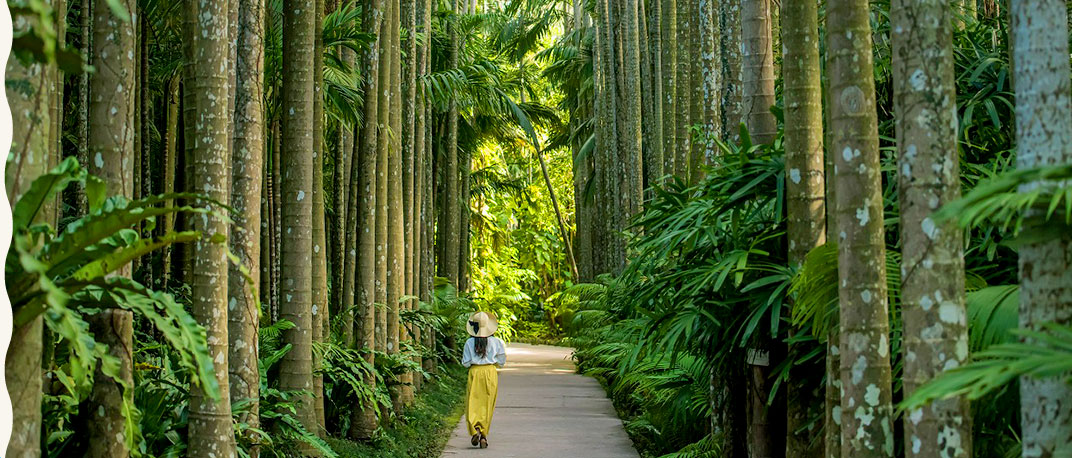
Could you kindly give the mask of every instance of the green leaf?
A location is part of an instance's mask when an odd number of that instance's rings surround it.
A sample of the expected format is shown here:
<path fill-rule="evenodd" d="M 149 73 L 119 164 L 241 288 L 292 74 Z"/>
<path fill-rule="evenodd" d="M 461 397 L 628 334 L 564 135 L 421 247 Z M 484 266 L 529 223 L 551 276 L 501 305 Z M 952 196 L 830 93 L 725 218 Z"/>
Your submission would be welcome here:
<path fill-rule="evenodd" d="M 85 265 L 70 276 L 73 280 L 85 282 L 114 272 L 134 260 L 165 246 L 194 241 L 200 239 L 200 233 L 196 231 L 187 231 L 183 232 L 170 232 L 159 237 L 139 240 L 106 256 Z"/>
<path fill-rule="evenodd" d="M 34 180 L 28 189 L 16 203 L 12 211 L 12 223 L 15 231 L 28 227 L 40 211 L 43 206 L 54 199 L 57 194 L 67 187 L 69 183 L 85 179 L 87 174 L 74 157 L 68 157 L 52 170 Z"/>

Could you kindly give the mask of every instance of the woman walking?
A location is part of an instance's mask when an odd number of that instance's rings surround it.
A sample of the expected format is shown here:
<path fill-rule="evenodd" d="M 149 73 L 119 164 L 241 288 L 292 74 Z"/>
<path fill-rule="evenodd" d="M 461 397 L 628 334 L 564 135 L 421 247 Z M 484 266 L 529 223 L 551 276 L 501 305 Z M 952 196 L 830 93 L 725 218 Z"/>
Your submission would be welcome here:
<path fill-rule="evenodd" d="M 466 341 L 463 352 L 462 364 L 469 369 L 466 402 L 466 419 L 472 445 L 485 449 L 488 445 L 487 439 L 497 396 L 497 388 L 498 378 L 497 367 L 502 367 L 506 360 L 505 344 L 499 339 L 493 336 L 497 328 L 496 316 L 485 312 L 477 312 L 468 317 L 467 332 L 472 336 Z"/>

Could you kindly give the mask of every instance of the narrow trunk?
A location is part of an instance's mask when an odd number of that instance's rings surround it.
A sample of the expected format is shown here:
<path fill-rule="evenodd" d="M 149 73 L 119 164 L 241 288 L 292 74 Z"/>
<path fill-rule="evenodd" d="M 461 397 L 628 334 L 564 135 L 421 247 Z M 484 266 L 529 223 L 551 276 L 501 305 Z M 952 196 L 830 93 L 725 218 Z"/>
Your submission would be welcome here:
<path fill-rule="evenodd" d="M 249 279 L 233 264 L 228 273 L 228 293 L 230 300 L 228 311 L 228 324 L 230 377 L 229 381 L 232 404 L 241 400 L 252 400 L 248 410 L 238 419 L 252 428 L 259 428 L 259 345 L 258 330 L 260 313 L 256 296 L 260 288 L 262 185 L 265 138 L 263 96 L 264 54 L 264 0 L 240 0 L 236 60 L 236 74 L 233 146 L 231 165 L 231 205 L 239 213 L 235 218 L 235 229 L 230 239 L 230 249 L 248 270 Z M 258 454 L 257 447 L 249 451 L 253 458 Z M 256 437 L 251 435 L 246 439 L 256 443 Z"/>
<path fill-rule="evenodd" d="M 660 45 L 663 68 L 661 84 L 662 84 L 663 142 L 663 174 L 675 174 L 676 166 L 674 162 L 676 156 L 677 108 L 677 81 L 678 53 L 677 10 L 677 0 L 652 0 L 659 3 L 661 8 L 663 33 Z"/>
<path fill-rule="evenodd" d="M 721 42 L 720 51 L 722 62 L 723 80 L 722 105 L 723 141 L 737 141 L 739 134 L 739 127 L 741 123 L 742 105 L 741 95 L 742 89 L 741 27 L 741 0 L 721 0 L 718 5 L 718 12 L 721 26 Z"/>
<path fill-rule="evenodd" d="M 296 0 L 284 7 L 283 69 L 282 98 L 282 158 L 281 206 L 283 234 L 281 249 L 280 318 L 294 323 L 295 327 L 284 332 L 283 341 L 293 346 L 279 363 L 279 385 L 282 390 L 300 390 L 308 393 L 296 398 L 300 403 L 296 408 L 295 417 L 308 431 L 314 432 L 318 429 L 313 396 L 313 335 L 311 311 L 314 299 L 312 282 L 313 266 L 310 254 L 313 246 L 313 204 L 314 168 L 314 139 L 315 56 L 309 51 L 315 47 L 316 2 L 312 0 Z"/>
<path fill-rule="evenodd" d="M 348 231 L 350 218 L 353 218 L 351 194 L 351 175 L 355 154 L 355 141 L 354 132 L 356 127 L 339 122 L 337 140 L 334 151 L 333 196 L 334 196 L 331 241 L 331 304 L 329 309 L 332 316 L 339 316 L 341 325 L 340 333 L 344 344 L 348 346 L 353 344 L 353 315 L 350 309 L 354 304 L 353 300 L 354 262 L 356 256 L 347 255 L 347 248 L 353 248 L 355 231 Z M 356 63 L 356 57 L 352 49 L 342 46 L 338 51 L 344 65 L 353 67 Z"/>
<path fill-rule="evenodd" d="M 826 225 L 824 192 L 822 100 L 820 76 L 817 4 L 813 2 L 782 2 L 782 39 L 784 55 L 783 70 L 785 125 L 786 173 L 788 257 L 790 264 L 798 266 L 803 263 L 808 252 L 826 242 Z M 813 407 L 822 404 L 822 390 L 805 383 L 809 374 L 819 370 L 820 363 L 794 368 L 787 383 L 786 457 L 817 458 L 823 454 L 823 442 L 817 438 L 817 428 L 808 426 Z"/>
<path fill-rule="evenodd" d="M 390 10 L 393 2 L 398 0 L 385 0 L 383 4 L 383 20 L 380 25 L 379 32 L 381 38 L 378 43 L 380 60 L 379 67 L 378 113 L 376 118 L 378 132 L 377 139 L 376 193 L 375 228 L 376 255 L 375 268 L 376 274 L 375 303 L 379 304 L 375 316 L 375 350 L 388 353 L 388 322 L 389 318 L 388 303 L 388 247 L 389 239 L 388 178 L 389 168 L 388 155 L 390 147 L 391 75 L 391 62 L 394 57 L 390 49 Z"/>
<path fill-rule="evenodd" d="M 324 0 L 315 0 L 313 68 L 314 72 L 312 137 L 313 143 L 312 212 L 312 248 L 309 252 L 312 257 L 312 304 L 310 312 L 312 338 L 314 342 L 328 342 L 330 329 L 324 327 L 324 317 L 328 312 L 328 284 L 326 230 L 323 176 L 324 152 L 324 138 L 323 53 L 322 28 L 324 12 Z M 318 427 L 315 431 L 321 438 L 326 437 L 326 421 L 324 409 L 324 398 L 323 377 L 321 373 L 321 357 L 314 350 L 313 355 L 313 405 Z"/>
<path fill-rule="evenodd" d="M 662 17 L 662 0 L 650 0 L 646 13 L 648 45 L 644 50 L 648 55 L 648 65 L 645 69 L 647 81 L 649 85 L 647 97 L 651 107 L 650 118 L 645 118 L 645 125 L 651 125 L 651 137 L 644 150 L 646 169 L 645 191 L 655 185 L 664 174 L 664 111 L 662 45 L 661 21 Z M 582 6 L 580 0 L 573 0 L 578 13 L 583 14 L 583 9 L 577 7 Z M 575 22 L 575 28 L 579 29 L 579 17 Z"/>
<path fill-rule="evenodd" d="M 408 31 L 406 40 L 399 47 L 405 51 L 406 62 L 401 71 L 400 103 L 401 107 L 401 186 L 403 218 L 403 243 L 402 296 L 413 296 L 415 228 L 414 224 L 416 196 L 414 176 L 415 158 L 415 147 L 417 52 L 417 43 L 413 36 L 416 29 L 416 0 L 401 0 L 400 5 L 400 17 L 403 27 Z M 403 386 L 400 399 L 404 406 L 413 403 L 414 389 L 414 374 L 408 371 L 405 376 L 410 384 Z M 403 340 L 411 340 L 415 334 L 407 326 L 400 326 Z M 415 304 L 412 300 L 407 300 L 398 306 L 403 310 L 412 309 Z"/>
<path fill-rule="evenodd" d="M 743 1 L 741 9 L 742 63 L 743 67 L 742 92 L 742 120 L 747 126 L 754 143 L 769 143 L 773 140 L 777 130 L 776 120 L 770 109 L 775 103 L 773 57 L 770 0 Z"/>
<path fill-rule="evenodd" d="M 405 289 L 404 253 L 405 249 L 404 230 L 403 168 L 401 135 L 396 134 L 389 136 L 387 160 L 387 295 L 387 338 L 386 351 L 390 354 L 396 354 L 400 352 L 401 331 L 399 313 L 402 306 L 400 301 Z M 402 121 L 400 33 L 400 0 L 387 0 L 388 20 L 384 22 L 386 35 L 390 38 L 388 53 L 391 57 L 390 64 L 390 107 L 389 128 L 391 132 L 402 132 Z M 405 386 L 410 380 L 404 372 L 400 377 L 400 385 L 392 387 L 391 396 L 395 413 L 400 415 L 403 407 Z"/>
<path fill-rule="evenodd" d="M 460 261 L 456 253 L 460 253 L 460 220 L 459 213 L 460 207 L 458 175 L 458 110 L 456 102 L 452 97 L 448 107 L 445 158 L 442 170 L 444 181 L 444 200 L 439 204 L 443 206 L 443 216 L 437 228 L 437 244 L 441 244 L 444 255 L 439 257 L 438 274 L 446 278 L 448 282 L 456 287 L 460 286 L 458 274 Z M 448 24 L 450 31 L 451 48 L 449 52 L 449 69 L 458 69 L 459 39 L 454 25 Z M 458 12 L 458 0 L 453 0 L 453 11 Z"/>
<path fill-rule="evenodd" d="M 379 30 L 383 21 L 383 0 L 369 0 L 363 3 L 362 24 L 366 32 L 376 33 L 377 38 L 362 56 L 362 63 L 367 75 L 363 82 L 364 94 L 368 94 L 363 107 L 363 120 L 358 145 L 358 156 L 353 160 L 350 175 L 350 214 L 348 218 L 347 256 L 349 256 L 346 275 L 354 279 L 351 293 L 344 292 L 344 297 L 352 299 L 355 317 L 354 323 L 355 347 L 365 349 L 365 359 L 370 364 L 374 363 L 373 351 L 376 347 L 377 310 L 375 305 L 378 289 L 377 265 L 379 256 L 379 228 L 377 222 L 380 211 L 377 198 L 378 182 L 377 174 L 380 113 L 379 106 L 380 59 Z M 375 405 L 364 405 L 354 411 L 349 436 L 355 439 L 370 439 L 378 426 Z M 373 374 L 363 381 L 374 389 L 376 380 Z"/>
<path fill-rule="evenodd" d="M 690 176 L 691 140 L 691 127 L 697 121 L 692 118 L 691 104 L 693 95 L 693 60 L 699 57 L 692 55 L 693 30 L 694 12 L 691 6 L 694 0 L 677 0 L 677 26 L 679 37 L 677 41 L 677 58 L 675 87 L 677 100 L 674 113 L 677 117 L 675 123 L 674 174 L 679 178 L 687 182 Z"/>
<path fill-rule="evenodd" d="M 828 3 L 828 18 L 827 48 L 830 53 L 831 111 L 832 149 L 836 155 L 835 181 L 837 189 L 836 215 L 839 232 L 840 370 L 842 386 L 841 405 L 854 407 L 842 415 L 842 457 L 890 457 L 895 452 L 891 405 L 891 377 L 881 175 L 878 145 L 876 108 L 868 2 L 861 0 L 837 0 Z"/>
<path fill-rule="evenodd" d="M 714 140 L 721 137 L 723 129 L 721 100 L 723 73 L 723 63 L 719 55 L 721 40 L 720 32 L 721 24 L 715 0 L 699 0 L 699 6 L 698 19 L 700 23 L 698 36 L 701 44 L 700 51 L 701 73 L 700 84 L 702 108 L 701 120 L 703 124 L 704 143 L 702 145 L 702 158 L 705 164 L 711 164 L 717 153 L 717 147 Z"/>
<path fill-rule="evenodd" d="M 1069 38 L 1066 3 L 1059 0 L 1024 1 L 1010 0 L 1013 82 L 1016 95 L 1017 168 L 1026 168 L 1072 163 L 1072 109 L 1070 101 Z M 1020 327 L 1038 330 L 1043 323 L 1054 322 L 1065 325 L 1072 323 L 1072 243 L 1064 239 L 1028 244 L 1020 248 L 1019 266 L 1020 292 Z M 1063 456 L 1072 446 L 1072 435 L 1067 427 L 1072 421 L 1072 389 L 1062 377 L 1044 378 L 1020 377 L 1020 404 L 1023 457 Z M 1053 183 L 1033 183 L 1022 187 L 1024 191 L 1044 186 L 1060 186 Z"/>
<path fill-rule="evenodd" d="M 826 343 L 825 365 L 824 434 L 824 457 L 829 458 L 841 458 L 841 417 L 840 397 L 841 393 L 839 335 L 836 328 L 838 317 L 832 317 Z M 834 99 L 830 87 L 830 69 L 832 65 L 832 56 L 828 49 L 823 56 L 825 70 L 822 75 L 824 104 L 823 104 L 825 128 L 823 132 L 826 233 L 827 242 L 838 240 L 837 235 L 838 230 L 836 208 L 836 186 L 834 161 L 837 153 L 833 149 L 833 131 L 831 127 L 833 115 L 832 107 Z"/>

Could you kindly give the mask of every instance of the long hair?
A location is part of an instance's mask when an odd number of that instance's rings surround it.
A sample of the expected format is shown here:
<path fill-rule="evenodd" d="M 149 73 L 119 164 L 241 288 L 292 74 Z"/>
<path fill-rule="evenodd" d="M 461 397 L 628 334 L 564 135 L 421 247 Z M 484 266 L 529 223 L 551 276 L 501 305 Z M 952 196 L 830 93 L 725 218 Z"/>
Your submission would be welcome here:
<path fill-rule="evenodd" d="M 487 347 L 488 341 L 487 337 L 474 337 L 474 347 L 475 353 L 482 357 L 486 357 Z M 469 325 L 473 328 L 473 333 L 479 333 L 479 322 L 475 321 L 469 321 Z"/>

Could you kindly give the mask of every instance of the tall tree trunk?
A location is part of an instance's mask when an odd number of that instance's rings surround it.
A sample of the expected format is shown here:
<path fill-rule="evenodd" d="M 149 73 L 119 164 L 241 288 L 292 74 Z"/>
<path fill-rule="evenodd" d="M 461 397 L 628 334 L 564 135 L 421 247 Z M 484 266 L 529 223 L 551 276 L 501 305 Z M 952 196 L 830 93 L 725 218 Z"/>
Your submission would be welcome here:
<path fill-rule="evenodd" d="M 720 29 L 721 23 L 715 0 L 699 0 L 698 11 L 700 50 L 701 74 L 700 83 L 702 109 L 700 119 L 704 126 L 705 141 L 702 146 L 702 158 L 706 164 L 711 164 L 717 152 L 717 147 L 714 140 L 721 137 L 723 129 L 722 122 L 722 105 L 721 95 L 723 88 L 723 63 L 719 55 L 721 43 Z"/>
<path fill-rule="evenodd" d="M 421 172 L 424 183 L 422 205 L 423 224 L 421 241 L 422 245 L 420 291 L 419 295 L 422 302 L 431 305 L 436 263 L 434 245 L 436 218 L 434 158 L 433 138 L 434 110 L 431 101 L 425 99 L 425 89 L 422 83 L 420 90 L 422 94 L 424 126 L 421 141 L 423 145 L 424 163 Z M 430 37 L 433 32 L 432 17 L 433 0 L 421 0 L 421 22 L 425 37 L 422 47 L 420 65 L 422 74 L 429 74 L 432 69 L 431 51 L 432 47 Z M 425 347 L 431 350 L 430 356 L 424 359 L 423 364 L 425 372 L 435 373 L 435 345 L 436 341 L 433 329 L 429 328 L 421 335 Z"/>
<path fill-rule="evenodd" d="M 170 193 L 175 192 L 175 183 L 177 155 L 177 141 L 179 137 L 180 87 L 181 77 L 176 75 L 169 80 L 166 98 L 167 106 L 165 125 L 164 152 L 162 172 L 162 193 Z M 163 288 L 169 284 L 171 269 L 171 255 L 173 250 L 170 246 L 166 246 L 161 249 L 161 271 L 157 278 L 158 287 Z M 165 234 L 173 230 L 175 226 L 175 216 L 170 214 L 160 215 L 160 233 Z M 166 206 L 173 206 L 171 199 L 162 203 Z"/>
<path fill-rule="evenodd" d="M 643 69 L 648 86 L 645 96 L 650 107 L 650 119 L 645 117 L 645 125 L 650 126 L 651 134 L 644 148 L 645 166 L 645 191 L 655 185 L 664 174 L 664 112 L 662 46 L 661 26 L 662 14 L 662 0 L 650 0 L 646 9 L 647 37 L 647 47 L 643 50 L 648 56 L 648 65 Z M 574 0 L 575 14 L 579 15 L 574 22 L 574 29 L 579 31 L 584 12 L 580 1 Z"/>
<path fill-rule="evenodd" d="M 692 55 L 692 38 L 694 17 L 693 0 L 677 0 L 677 32 L 679 36 L 677 42 L 678 46 L 675 84 L 677 101 L 674 111 L 677 117 L 675 124 L 674 175 L 687 182 L 690 178 L 691 138 L 691 126 L 697 122 L 692 117 L 691 102 L 694 95 L 692 74 L 693 70 L 692 61 L 699 57 Z"/>
<path fill-rule="evenodd" d="M 768 143 L 773 141 L 777 130 L 776 120 L 770 110 L 775 101 L 770 0 L 766 0 L 742 1 L 740 11 L 742 44 L 741 49 L 743 71 L 742 88 L 742 118 L 754 143 Z M 767 403 L 770 393 L 771 366 L 751 365 L 750 370 L 748 447 L 750 456 L 776 456 L 782 453 L 781 441 L 784 437 L 780 432 L 784 424 L 784 416 L 776 406 Z M 773 362 L 781 344 L 768 336 L 762 346 L 769 351 Z"/>
<path fill-rule="evenodd" d="M 841 390 L 839 340 L 839 333 L 833 331 L 839 317 L 833 317 L 826 337 L 824 403 L 824 457 L 829 458 L 841 458 L 841 417 L 840 396 Z M 832 55 L 828 49 L 822 56 L 825 70 L 822 74 L 824 103 L 823 108 L 825 128 L 823 132 L 824 156 L 824 172 L 826 227 L 826 242 L 836 241 L 838 233 L 836 206 L 835 152 L 833 148 L 833 133 L 832 126 L 834 96 L 832 96 L 829 70 L 832 66 Z"/>
<path fill-rule="evenodd" d="M 387 157 L 387 258 L 387 342 L 386 351 L 390 354 L 400 353 L 400 342 L 402 331 L 400 324 L 400 308 L 404 306 L 400 302 L 405 289 L 405 275 L 404 260 L 405 254 L 404 225 L 405 211 L 403 197 L 403 174 L 402 141 L 401 135 L 396 134 L 388 137 L 390 142 Z M 390 107 L 389 128 L 391 132 L 402 132 L 401 62 L 400 45 L 400 0 L 387 0 L 388 20 L 384 22 L 386 35 L 390 39 L 388 50 L 390 57 Z M 404 372 L 400 377 L 399 385 L 392 387 L 391 396 L 395 413 L 400 415 L 403 406 L 405 385 L 411 381 Z"/>
<path fill-rule="evenodd" d="M 620 158 L 621 176 L 628 181 L 621 189 L 622 206 L 621 210 L 623 218 L 620 229 L 624 230 L 629 226 L 631 217 L 640 211 L 643 203 L 643 164 L 642 147 L 643 143 L 642 114 L 642 101 L 641 90 L 642 86 L 640 34 L 641 26 L 639 0 L 620 0 L 623 18 L 621 18 L 624 65 L 621 70 L 624 76 L 622 93 L 623 103 L 619 106 L 628 114 L 625 118 L 627 123 L 623 128 L 628 135 L 619 138 L 621 145 L 619 149 Z M 622 263 L 624 267 L 624 247 Z"/>
<path fill-rule="evenodd" d="M 189 135 L 185 137 L 191 157 L 189 182 L 192 188 L 219 202 L 229 202 L 230 128 L 231 113 L 227 103 L 228 81 L 220 76 L 220 68 L 228 68 L 229 31 L 227 2 L 200 3 L 186 2 L 186 51 L 189 80 Z M 191 388 L 189 431 L 189 454 L 194 457 L 233 456 L 235 451 L 230 404 L 229 383 L 227 372 L 228 363 L 227 290 L 223 287 L 228 281 L 228 264 L 225 246 L 208 240 L 215 235 L 228 236 L 228 226 L 223 220 L 216 218 L 188 218 L 191 228 L 204 234 L 191 251 L 191 269 L 184 275 L 191 285 L 192 314 L 207 331 L 210 353 L 217 366 L 215 370 L 220 399 L 210 399 L 199 386 Z"/>
<path fill-rule="evenodd" d="M 676 135 L 677 129 L 677 89 L 678 47 L 677 0 L 652 0 L 659 3 L 661 11 L 662 39 L 660 43 L 661 58 L 663 66 L 662 79 L 663 145 L 664 174 L 673 174 L 677 171 L 675 162 L 677 145 Z"/>
<path fill-rule="evenodd" d="M 952 14 L 948 3 L 940 0 L 894 0 L 891 9 L 893 58 L 893 82 L 899 164 L 902 258 L 901 308 L 903 317 L 904 387 L 906 396 L 948 368 L 966 364 L 969 356 L 967 313 L 965 307 L 963 238 L 961 230 L 952 223 L 936 225 L 930 215 L 941 206 L 960 198 L 960 179 L 957 148 L 956 93 L 952 47 Z M 905 451 L 907 457 L 972 457 L 971 404 L 965 397 L 938 401 L 909 413 L 910 421 L 904 421 Z"/>
<path fill-rule="evenodd" d="M 877 130 L 877 119 L 868 2 L 861 0 L 837 0 L 828 3 L 827 49 L 830 53 L 831 110 L 832 150 L 836 153 L 837 225 L 839 233 L 840 369 L 842 386 L 841 405 L 854 407 L 842 416 L 842 457 L 885 457 L 894 455 L 894 443 L 891 404 L 891 377 L 883 215 L 883 204 Z"/>
<path fill-rule="evenodd" d="M 464 293 L 469 291 L 471 213 L 470 211 L 471 187 L 470 179 L 472 163 L 472 152 L 467 148 L 457 147 L 458 159 L 458 208 L 458 235 L 459 239 L 458 264 L 458 274 L 459 292 Z"/>
<path fill-rule="evenodd" d="M 272 127 L 272 179 L 270 183 L 272 187 L 272 217 L 271 221 L 273 238 L 272 245 L 272 267 L 271 298 L 272 322 L 278 321 L 280 317 L 281 290 L 280 286 L 282 258 L 281 254 L 282 246 L 282 175 L 282 113 L 273 120 Z M 276 87 L 277 92 L 282 88 Z"/>
<path fill-rule="evenodd" d="M 25 64 L 12 56 L 6 63 L 5 87 L 8 105 L 11 111 L 12 131 L 11 145 L 5 170 L 5 184 L 9 202 L 12 208 L 29 188 L 32 182 L 47 171 L 47 158 L 52 147 L 50 130 L 54 128 L 49 115 L 54 89 L 52 82 L 54 67 L 38 63 Z M 43 318 L 39 317 L 13 329 L 5 360 L 5 380 L 12 410 L 12 428 L 6 455 L 17 458 L 35 458 L 41 456 L 42 406 L 42 384 Z M 20 32 L 40 27 L 36 14 L 17 14 L 12 17 L 13 31 Z M 42 213 L 38 221 L 45 219 Z"/>
<path fill-rule="evenodd" d="M 375 315 L 375 350 L 388 353 L 388 322 L 389 318 L 388 303 L 388 245 L 389 241 L 388 176 L 389 171 L 388 152 L 390 145 L 391 75 L 391 62 L 395 56 L 390 53 L 390 14 L 391 2 L 397 0 L 384 0 L 382 13 L 384 18 L 380 25 L 379 34 L 381 38 L 378 43 L 379 49 L 379 78 L 377 126 L 378 130 L 377 141 L 376 191 L 375 224 L 376 257 L 375 266 L 376 275 L 375 304 L 381 304 Z"/>
<path fill-rule="evenodd" d="M 348 245 L 347 256 L 354 258 L 348 263 L 346 275 L 354 279 L 352 293 L 344 293 L 344 297 L 351 297 L 355 308 L 355 347 L 364 348 L 366 361 L 371 365 L 374 361 L 373 351 L 376 347 L 377 311 L 375 305 L 378 288 L 379 229 L 378 224 L 379 202 L 377 198 L 379 184 L 378 173 L 378 150 L 380 114 L 379 103 L 381 66 L 380 57 L 380 30 L 384 17 L 384 0 L 367 0 L 363 3 L 362 24 L 365 31 L 376 35 L 376 41 L 372 43 L 362 56 L 362 67 L 368 73 L 363 82 L 365 98 L 363 109 L 363 119 L 358 146 L 358 156 L 353 160 L 350 175 L 350 216 L 348 216 L 348 234 L 358 234 L 347 238 Z M 377 428 L 376 405 L 364 405 L 355 410 L 348 436 L 355 439 L 370 439 Z M 363 380 L 371 388 L 375 388 L 376 377 L 371 374 Z M 359 268 L 353 273 L 355 263 Z"/>
<path fill-rule="evenodd" d="M 1017 168 L 1025 168 L 1072 163 L 1072 108 L 1070 104 L 1070 81 L 1067 12 L 1066 2 L 1058 0 L 1023 1 L 1010 0 L 1013 82 L 1016 95 Z M 1066 239 L 1027 244 L 1020 248 L 1019 266 L 1020 292 L 1020 327 L 1039 330 L 1042 323 L 1053 322 L 1066 325 L 1072 322 L 1072 243 Z M 1068 427 L 1072 422 L 1072 388 L 1065 384 L 1063 377 L 1041 379 L 1020 377 L 1020 404 L 1023 457 L 1043 457 L 1060 456 L 1072 447 L 1072 436 Z M 1023 186 L 1024 190 L 1059 185 L 1052 183 L 1037 183 Z"/>
<path fill-rule="evenodd" d="M 703 22 L 704 16 L 701 11 L 706 0 L 688 0 L 688 7 L 690 11 L 690 29 L 687 33 L 690 38 L 688 41 L 689 53 L 690 79 L 687 84 L 689 92 L 689 114 L 690 120 L 689 139 L 688 174 L 685 178 L 691 183 L 695 183 L 702 179 L 706 146 L 698 140 L 698 135 L 704 134 L 706 125 L 704 99 L 705 84 L 704 79 L 704 34 L 700 31 L 706 26 Z"/>
<path fill-rule="evenodd" d="M 321 32 L 324 14 L 324 0 L 315 0 L 314 37 L 314 56 L 313 123 L 312 128 L 313 154 L 312 201 L 312 248 L 309 252 L 312 256 L 312 304 L 310 312 L 312 337 L 314 342 L 328 342 L 330 329 L 325 328 L 324 315 L 328 313 L 328 286 L 326 230 L 323 178 L 324 150 L 324 132 L 323 59 L 324 49 Z M 314 350 L 313 355 L 313 405 L 318 427 L 315 432 L 322 437 L 326 437 L 326 421 L 324 409 L 324 398 L 323 377 L 321 373 L 321 357 Z"/>
<path fill-rule="evenodd" d="M 284 332 L 283 341 L 293 347 L 280 362 L 280 390 L 313 392 L 313 336 L 311 310 L 313 304 L 312 287 L 313 266 L 310 254 L 313 246 L 313 187 L 320 184 L 314 182 L 314 140 L 313 136 L 315 84 L 315 56 L 308 51 L 315 48 L 316 1 L 312 0 L 296 0 L 284 7 L 283 72 L 282 99 L 282 162 L 281 205 L 284 233 L 281 247 L 280 318 L 294 323 L 295 327 Z M 295 418 L 309 431 L 317 431 L 318 425 L 312 396 L 307 394 L 297 398 L 300 404 L 296 408 Z"/>
<path fill-rule="evenodd" d="M 401 119 L 401 182 L 403 231 L 402 238 L 403 243 L 402 296 L 412 296 L 414 292 L 413 286 L 414 270 L 414 242 L 416 242 L 414 227 L 416 195 L 414 176 L 415 158 L 416 91 L 417 61 L 416 22 L 416 0 L 401 0 L 399 14 L 402 25 L 408 32 L 406 40 L 398 45 L 405 53 L 406 63 L 401 69 L 400 89 Z M 414 392 L 414 374 L 408 370 L 405 377 L 409 383 L 403 386 L 400 394 L 402 405 L 408 405 L 413 402 Z M 411 340 L 415 334 L 411 328 L 399 325 L 403 340 Z M 398 306 L 403 310 L 412 309 L 415 304 L 412 300 L 407 300 Z"/>
<path fill-rule="evenodd" d="M 447 121 L 447 134 L 445 159 L 442 170 L 444 181 L 444 198 L 442 202 L 443 215 L 437 228 L 437 244 L 441 244 L 443 255 L 438 257 L 438 275 L 447 278 L 449 283 L 457 287 L 461 286 L 458 275 L 460 261 L 456 253 L 460 253 L 460 207 L 458 175 L 458 110 L 456 101 L 451 97 L 448 108 Z M 448 22 L 451 49 L 449 50 L 448 67 L 453 70 L 458 68 L 459 40 L 455 24 L 456 18 L 452 18 Z M 452 11 L 456 14 L 460 13 L 458 0 L 452 0 Z"/>
<path fill-rule="evenodd" d="M 350 309 L 354 306 L 353 293 L 354 271 L 356 255 L 347 254 L 347 248 L 353 249 L 357 238 L 354 231 L 348 231 L 350 218 L 354 218 L 353 205 L 351 198 L 351 171 L 356 153 L 354 132 L 357 126 L 351 126 L 340 121 L 338 128 L 338 134 L 334 152 L 333 197 L 334 195 L 331 242 L 331 305 L 329 309 L 332 316 L 339 316 L 341 320 L 341 337 L 346 347 L 354 344 L 353 314 Z M 355 53 L 347 47 L 341 45 L 338 52 L 344 65 L 353 66 L 357 63 Z"/>
<path fill-rule="evenodd" d="M 134 196 L 135 127 L 135 87 L 137 70 L 134 53 L 136 42 L 134 21 L 117 18 L 109 7 L 96 7 L 93 12 L 93 64 L 98 70 L 90 80 L 89 133 L 88 142 L 90 157 L 89 172 L 101 178 L 109 188 L 109 194 L 130 198 Z M 86 415 L 86 426 L 89 433 L 87 456 L 100 457 L 123 457 L 129 455 L 129 438 L 123 411 L 124 400 L 133 401 L 133 317 L 131 312 L 117 309 L 109 309 L 89 319 L 91 330 L 99 342 L 107 345 L 109 353 L 120 360 L 120 380 L 114 380 L 97 369 L 92 390 L 84 406 L 86 412 L 103 412 L 103 415 Z M 128 278 L 131 274 L 131 266 L 127 266 L 115 273 Z M 135 3 L 127 0 L 122 6 L 128 11 L 134 11 Z"/>
<path fill-rule="evenodd" d="M 254 428 L 259 428 L 259 344 L 258 331 L 260 310 L 256 295 L 260 288 L 262 185 L 264 166 L 265 133 L 263 98 L 265 0 L 239 0 L 238 32 L 235 68 L 236 72 L 234 128 L 231 168 L 231 205 L 238 213 L 234 230 L 230 240 L 230 249 L 248 270 L 249 278 L 232 264 L 228 273 L 228 293 L 230 300 L 228 311 L 228 324 L 230 377 L 229 381 L 231 401 L 252 400 L 249 407 L 238 420 Z M 259 454 L 258 447 L 250 449 L 251 458 Z M 246 439 L 256 443 L 256 436 L 252 434 Z"/>
<path fill-rule="evenodd" d="M 776 119 L 769 109 L 775 104 L 773 55 L 770 0 L 742 1 L 741 13 L 742 59 L 743 64 L 742 99 L 742 120 L 748 127 L 751 138 L 757 143 L 768 143 L 773 141 L 777 128 Z"/>
<path fill-rule="evenodd" d="M 409 61 L 409 65 L 413 67 L 412 78 L 410 82 L 414 101 L 414 126 L 412 132 L 412 153 L 414 164 L 410 172 L 413 178 L 413 193 L 411 233 L 413 237 L 410 250 L 412 258 L 409 281 L 410 293 L 418 299 L 411 301 L 411 308 L 419 310 L 422 297 L 420 293 L 423 264 L 429 261 L 423 254 L 424 235 L 424 221 L 427 216 L 424 206 L 425 202 L 425 189 L 428 185 L 424 179 L 426 135 L 426 111 L 425 94 L 421 79 L 427 72 L 426 56 L 422 40 L 412 39 L 409 42 L 409 52 L 416 56 Z M 424 11 L 429 0 L 415 0 L 413 6 L 413 30 L 423 36 L 429 29 L 428 24 L 424 22 Z M 422 337 L 426 330 L 416 325 L 412 330 L 412 337 L 415 344 L 423 343 Z M 420 390 L 424 378 L 416 375 L 413 377 L 414 391 Z M 417 356 L 416 363 L 423 363 L 422 358 Z"/>
<path fill-rule="evenodd" d="M 722 61 L 723 80 L 722 105 L 723 141 L 737 141 L 739 134 L 739 127 L 742 120 L 742 78 L 741 33 L 741 0 L 721 0 L 718 5 L 718 11 L 721 27 L 721 40 L 720 53 Z"/>
<path fill-rule="evenodd" d="M 782 42 L 784 46 L 783 78 L 784 84 L 786 173 L 788 255 L 790 264 L 799 266 L 803 263 L 808 252 L 826 242 L 826 221 L 823 149 L 822 94 L 820 74 L 817 4 L 813 2 L 782 2 Z M 820 390 L 805 382 L 816 367 L 807 366 L 792 369 L 787 385 L 786 456 L 808 458 L 822 456 L 823 444 L 816 436 L 816 428 L 808 426 L 812 407 L 821 404 Z"/>

